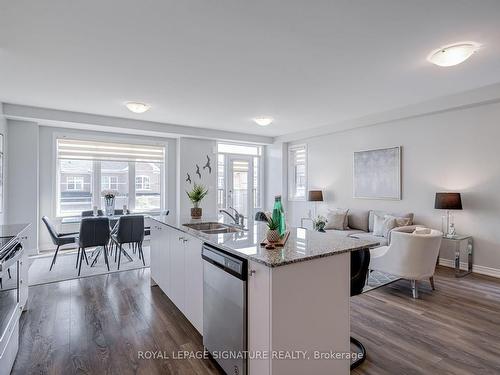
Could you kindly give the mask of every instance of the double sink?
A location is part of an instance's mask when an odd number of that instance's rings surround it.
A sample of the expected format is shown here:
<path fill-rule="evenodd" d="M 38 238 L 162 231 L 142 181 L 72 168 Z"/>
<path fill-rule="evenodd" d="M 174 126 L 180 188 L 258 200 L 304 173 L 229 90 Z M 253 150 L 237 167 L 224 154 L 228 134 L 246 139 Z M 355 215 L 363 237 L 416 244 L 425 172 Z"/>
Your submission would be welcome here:
<path fill-rule="evenodd" d="M 215 222 L 201 222 L 203 223 L 198 223 L 182 224 L 191 229 L 199 231 L 206 234 L 222 234 L 229 233 L 242 232 L 242 229 L 233 225 Z"/>

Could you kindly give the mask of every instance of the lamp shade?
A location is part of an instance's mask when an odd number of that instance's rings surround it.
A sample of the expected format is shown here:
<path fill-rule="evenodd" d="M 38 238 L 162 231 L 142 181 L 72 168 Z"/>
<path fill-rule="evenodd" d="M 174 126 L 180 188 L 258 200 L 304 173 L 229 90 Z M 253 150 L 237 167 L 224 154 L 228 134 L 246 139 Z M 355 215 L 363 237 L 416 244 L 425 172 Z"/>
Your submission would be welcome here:
<path fill-rule="evenodd" d="M 323 195 L 321 190 L 309 190 L 308 195 L 308 201 L 323 201 Z"/>
<path fill-rule="evenodd" d="M 441 193 L 436 193 L 435 198 L 435 209 L 456 210 L 462 210 L 461 193 L 449 193 L 443 192 Z"/>

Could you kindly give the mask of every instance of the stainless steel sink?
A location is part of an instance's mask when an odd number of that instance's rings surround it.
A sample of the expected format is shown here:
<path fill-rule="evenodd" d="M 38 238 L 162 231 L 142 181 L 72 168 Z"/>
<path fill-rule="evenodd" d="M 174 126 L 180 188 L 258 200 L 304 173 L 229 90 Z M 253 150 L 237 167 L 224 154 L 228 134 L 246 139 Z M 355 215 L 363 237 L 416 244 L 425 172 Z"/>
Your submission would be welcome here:
<path fill-rule="evenodd" d="M 229 233 L 240 232 L 243 230 L 235 227 L 228 227 L 226 228 L 215 229 L 205 230 L 201 230 L 201 232 L 208 234 L 220 234 Z"/>
<path fill-rule="evenodd" d="M 215 222 L 204 222 L 202 223 L 196 223 L 182 224 L 185 226 L 192 229 L 208 234 L 215 234 L 226 233 L 241 232 L 242 230 L 240 228 L 226 224 Z"/>

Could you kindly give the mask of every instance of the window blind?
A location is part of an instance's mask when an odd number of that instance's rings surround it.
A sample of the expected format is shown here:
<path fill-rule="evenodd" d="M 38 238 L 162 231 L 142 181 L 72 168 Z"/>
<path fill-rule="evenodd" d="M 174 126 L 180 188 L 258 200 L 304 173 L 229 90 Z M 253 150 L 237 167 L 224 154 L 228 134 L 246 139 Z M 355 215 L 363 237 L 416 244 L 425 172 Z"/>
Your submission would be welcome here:
<path fill-rule="evenodd" d="M 78 140 L 62 138 L 57 140 L 57 159 L 88 160 L 113 161 L 145 162 L 163 163 L 165 149 L 161 146 L 145 145 L 118 143 Z"/>

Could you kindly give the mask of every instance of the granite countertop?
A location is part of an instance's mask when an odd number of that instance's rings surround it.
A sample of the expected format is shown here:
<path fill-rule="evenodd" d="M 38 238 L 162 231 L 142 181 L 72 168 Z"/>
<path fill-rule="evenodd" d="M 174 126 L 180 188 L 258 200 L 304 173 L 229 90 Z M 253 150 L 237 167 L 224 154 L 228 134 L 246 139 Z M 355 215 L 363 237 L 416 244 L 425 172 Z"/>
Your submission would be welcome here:
<path fill-rule="evenodd" d="M 0 238 L 17 236 L 29 227 L 30 227 L 31 224 L 6 224 L 4 225 L 0 225 Z"/>
<path fill-rule="evenodd" d="M 260 222 L 249 222 L 247 229 L 241 232 L 218 234 L 206 234 L 182 225 L 176 225 L 168 222 L 164 216 L 150 218 L 158 222 L 192 235 L 210 244 L 237 256 L 264 264 L 269 267 L 275 267 L 343 253 L 366 248 L 377 246 L 377 242 L 352 238 L 332 232 L 321 233 L 301 228 L 288 228 L 290 235 L 284 247 L 268 250 L 260 245 L 267 232 L 267 224 Z M 222 221 L 218 219 L 204 219 L 200 221 L 188 221 L 192 223 Z"/>

